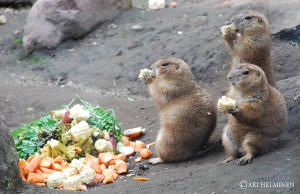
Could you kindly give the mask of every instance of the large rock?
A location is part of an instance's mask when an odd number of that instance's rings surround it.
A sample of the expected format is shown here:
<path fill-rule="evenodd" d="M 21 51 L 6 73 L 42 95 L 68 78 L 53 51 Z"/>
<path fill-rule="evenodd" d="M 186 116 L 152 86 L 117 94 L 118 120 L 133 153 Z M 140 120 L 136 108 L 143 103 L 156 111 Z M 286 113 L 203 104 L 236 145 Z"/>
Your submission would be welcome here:
<path fill-rule="evenodd" d="M 130 9 L 131 7 L 131 0 L 38 0 L 33 6 L 29 12 L 24 30 L 23 44 L 27 52 L 30 52 L 42 48 L 46 48 L 50 49 L 55 47 L 65 40 L 72 38 L 77 39 L 82 37 L 93 29 L 97 27 L 104 22 L 110 20 L 114 19 L 121 10 Z"/>
<path fill-rule="evenodd" d="M 9 193 L 9 191 L 16 191 L 16 189 L 20 187 L 22 181 L 20 175 L 18 165 L 19 158 L 18 157 L 13 139 L 10 132 L 5 125 L 3 116 L 0 115 L 0 169 L 0 192 Z"/>
<path fill-rule="evenodd" d="M 32 4 L 37 0 L 0 0 L 0 5 L 5 5 L 16 6 L 24 4 L 28 5 L 26 4 Z"/>

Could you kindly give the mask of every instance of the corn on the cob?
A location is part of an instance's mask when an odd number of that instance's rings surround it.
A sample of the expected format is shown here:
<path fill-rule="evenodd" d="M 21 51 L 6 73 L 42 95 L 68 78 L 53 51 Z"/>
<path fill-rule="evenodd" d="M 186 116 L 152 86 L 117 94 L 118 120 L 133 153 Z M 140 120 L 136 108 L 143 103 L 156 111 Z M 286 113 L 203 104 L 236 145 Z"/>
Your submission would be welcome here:
<path fill-rule="evenodd" d="M 65 175 L 61 172 L 55 172 L 53 173 L 48 177 L 47 182 L 47 187 L 49 187 L 52 188 L 50 187 L 56 188 L 61 185 L 62 185 L 65 179 Z"/>
<path fill-rule="evenodd" d="M 79 171 L 75 168 L 73 167 L 70 167 L 63 169 L 63 171 L 62 171 L 66 177 L 68 177 L 78 174 Z"/>
<path fill-rule="evenodd" d="M 91 136 L 92 131 L 89 126 L 87 122 L 85 121 L 81 121 L 81 122 L 77 124 L 70 129 L 68 133 L 71 135 L 73 141 L 78 142 L 78 141 L 83 139 L 85 140 Z"/>
<path fill-rule="evenodd" d="M 218 101 L 217 106 L 218 110 L 223 113 L 228 113 L 229 111 L 234 109 L 235 107 L 236 109 L 236 100 L 230 98 L 225 96 L 222 96 Z"/>
<path fill-rule="evenodd" d="M 95 143 L 95 147 L 98 152 L 100 153 L 104 152 L 108 152 L 113 151 L 113 147 L 112 143 L 104 139 L 98 139 Z"/>
<path fill-rule="evenodd" d="M 69 189 L 71 188 L 75 190 L 75 191 L 78 190 L 79 190 L 79 189 L 82 184 L 81 177 L 78 175 L 73 175 L 75 176 L 66 177 L 68 178 L 64 180 L 63 185 L 64 189 L 68 190 Z"/>

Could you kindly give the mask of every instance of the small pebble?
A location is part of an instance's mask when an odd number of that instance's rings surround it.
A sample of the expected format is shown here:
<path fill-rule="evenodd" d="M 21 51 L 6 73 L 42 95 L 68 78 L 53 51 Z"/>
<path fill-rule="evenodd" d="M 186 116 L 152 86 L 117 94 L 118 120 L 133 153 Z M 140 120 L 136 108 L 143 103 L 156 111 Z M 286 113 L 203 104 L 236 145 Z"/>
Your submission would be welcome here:
<path fill-rule="evenodd" d="M 1 15 L 0 18 L 0 24 L 5 24 L 7 21 L 5 15 Z"/>
<path fill-rule="evenodd" d="M 131 27 L 134 31 L 139 32 L 143 30 L 143 27 L 140 25 L 134 25 Z"/>

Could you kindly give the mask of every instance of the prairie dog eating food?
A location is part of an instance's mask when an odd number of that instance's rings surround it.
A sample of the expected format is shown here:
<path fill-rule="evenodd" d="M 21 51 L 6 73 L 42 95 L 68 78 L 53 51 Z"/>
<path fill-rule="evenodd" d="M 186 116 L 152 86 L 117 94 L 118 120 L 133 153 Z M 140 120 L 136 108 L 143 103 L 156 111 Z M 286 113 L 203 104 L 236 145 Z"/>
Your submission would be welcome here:
<path fill-rule="evenodd" d="M 195 82 L 191 71 L 188 65 L 181 59 L 173 57 L 165 57 L 150 65 L 155 75 L 153 77 L 151 73 L 142 73 L 141 79 L 143 79 L 147 85 L 150 95 L 160 110 L 160 130 L 159 130 L 156 142 L 156 152 L 159 157 L 149 160 L 150 163 L 155 164 L 163 162 L 175 162 L 184 160 L 190 158 L 202 148 L 208 140 L 216 125 L 216 111 L 211 96 L 207 93 Z"/>

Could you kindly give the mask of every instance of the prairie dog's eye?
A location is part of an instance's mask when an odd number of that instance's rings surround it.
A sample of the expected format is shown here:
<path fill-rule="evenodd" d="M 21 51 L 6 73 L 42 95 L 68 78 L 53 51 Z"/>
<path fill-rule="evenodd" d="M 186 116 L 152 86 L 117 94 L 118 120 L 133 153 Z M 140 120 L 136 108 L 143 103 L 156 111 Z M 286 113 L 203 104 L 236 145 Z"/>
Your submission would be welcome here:
<path fill-rule="evenodd" d="M 249 74 L 249 71 L 245 71 L 241 74 L 245 75 Z"/>
<path fill-rule="evenodd" d="M 247 16 L 243 19 L 249 20 L 253 17 L 250 16 Z"/>
<path fill-rule="evenodd" d="M 163 63 L 161 66 L 165 67 L 169 65 L 168 63 Z"/>

